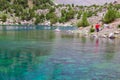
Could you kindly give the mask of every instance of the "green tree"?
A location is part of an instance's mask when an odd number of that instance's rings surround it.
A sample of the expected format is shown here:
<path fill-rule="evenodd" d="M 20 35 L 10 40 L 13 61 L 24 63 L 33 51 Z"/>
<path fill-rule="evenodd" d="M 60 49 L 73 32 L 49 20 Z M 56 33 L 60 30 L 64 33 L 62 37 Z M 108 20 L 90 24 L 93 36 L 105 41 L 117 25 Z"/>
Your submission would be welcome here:
<path fill-rule="evenodd" d="M 94 14 L 93 11 L 89 10 L 88 12 L 87 10 L 87 17 L 90 17 Z"/>
<path fill-rule="evenodd" d="M 60 19 L 59 17 L 59 22 L 62 23 L 66 22 L 66 18 L 65 17 L 61 17 Z"/>
<path fill-rule="evenodd" d="M 49 13 L 46 14 L 46 19 L 49 20 L 56 17 L 56 14 L 53 12 Z"/>
<path fill-rule="evenodd" d="M 89 23 L 87 19 L 87 13 L 85 11 L 82 16 L 82 18 L 77 24 L 78 27 L 84 27 L 89 26 Z"/>
<path fill-rule="evenodd" d="M 51 7 L 50 7 L 49 11 L 50 13 L 55 12 L 55 8 Z"/>
<path fill-rule="evenodd" d="M 39 24 L 40 22 L 40 20 L 39 15 L 36 15 L 35 19 L 36 17 L 36 19 L 34 23 L 35 23 L 35 25 Z"/>
<path fill-rule="evenodd" d="M 80 10 L 77 15 L 77 19 L 80 19 L 82 14 L 82 11 Z"/>
<path fill-rule="evenodd" d="M 120 12 L 118 10 L 116 13 L 116 18 L 120 18 Z"/>
<path fill-rule="evenodd" d="M 71 9 L 67 12 L 66 17 L 67 21 L 75 17 L 74 16 L 75 13 L 73 9 Z"/>
<path fill-rule="evenodd" d="M 69 20 L 74 18 L 75 12 L 70 6 L 68 10 L 63 9 L 62 11 L 61 9 L 61 18 L 59 20 L 60 23 L 63 23 L 69 21 Z"/>
<path fill-rule="evenodd" d="M 6 23 L 7 17 L 6 15 L 2 15 L 1 19 L 4 23 L 5 21 Z"/>
<path fill-rule="evenodd" d="M 117 14 L 116 16 L 117 11 L 114 9 L 113 8 L 109 8 L 103 19 L 103 22 L 108 23 L 109 23 L 113 21 L 117 18 Z"/>
<path fill-rule="evenodd" d="M 50 19 L 50 21 L 51 25 L 56 23 L 57 22 L 57 18 L 54 18 Z"/>
<path fill-rule="evenodd" d="M 32 19 L 35 15 L 35 14 L 34 10 L 30 9 L 25 9 L 21 14 L 21 19 L 23 20 L 27 20 L 28 21 Z"/>
<path fill-rule="evenodd" d="M 45 15 L 43 14 L 39 15 L 36 15 L 35 18 L 36 18 L 35 23 L 36 25 L 40 23 L 43 23 L 45 19 Z"/>

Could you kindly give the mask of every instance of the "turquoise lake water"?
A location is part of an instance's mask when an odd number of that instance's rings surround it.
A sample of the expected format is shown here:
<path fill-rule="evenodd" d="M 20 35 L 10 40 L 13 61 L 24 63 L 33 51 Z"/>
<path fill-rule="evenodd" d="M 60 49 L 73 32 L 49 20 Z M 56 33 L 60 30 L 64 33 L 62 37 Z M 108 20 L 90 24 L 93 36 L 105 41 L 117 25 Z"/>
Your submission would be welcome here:
<path fill-rule="evenodd" d="M 60 32 L 56 32 L 52 30 L 30 30 L 26 31 L 22 30 L 24 31 L 0 31 L 0 80 L 120 80 L 120 40 L 100 39 L 87 38 L 83 37 L 78 37 L 78 35 L 75 35 L 66 31 Z"/>

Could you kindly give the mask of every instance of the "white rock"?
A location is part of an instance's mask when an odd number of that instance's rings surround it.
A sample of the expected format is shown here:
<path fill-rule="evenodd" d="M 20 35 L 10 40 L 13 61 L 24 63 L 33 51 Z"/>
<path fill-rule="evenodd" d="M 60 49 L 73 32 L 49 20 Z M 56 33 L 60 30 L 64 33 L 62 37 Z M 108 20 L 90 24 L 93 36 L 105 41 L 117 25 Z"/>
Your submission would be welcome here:
<path fill-rule="evenodd" d="M 113 32 L 116 34 L 119 34 L 120 32 L 118 31 Z"/>
<path fill-rule="evenodd" d="M 104 34 L 100 36 L 103 38 L 106 38 L 108 36 Z"/>
<path fill-rule="evenodd" d="M 107 36 L 112 39 L 116 37 L 115 36 L 114 33 L 111 33 Z"/>
<path fill-rule="evenodd" d="M 60 32 L 60 29 L 58 28 L 55 29 L 56 32 Z"/>

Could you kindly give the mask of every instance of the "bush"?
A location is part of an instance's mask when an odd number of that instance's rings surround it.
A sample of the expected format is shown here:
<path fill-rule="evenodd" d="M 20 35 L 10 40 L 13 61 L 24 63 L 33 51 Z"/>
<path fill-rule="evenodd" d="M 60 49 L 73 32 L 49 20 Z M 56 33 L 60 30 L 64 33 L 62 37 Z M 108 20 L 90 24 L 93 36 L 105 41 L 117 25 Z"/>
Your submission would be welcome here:
<path fill-rule="evenodd" d="M 61 10 L 61 17 L 60 22 L 64 22 L 65 21 L 65 22 L 69 21 L 69 20 L 74 18 L 75 14 L 75 11 L 73 9 L 69 8 L 67 12 L 65 9 Z M 62 21 L 63 19 L 64 21 Z M 62 19 L 62 20 L 61 21 L 61 19 Z"/>
<path fill-rule="evenodd" d="M 50 21 L 51 25 L 56 23 L 58 20 L 58 18 L 57 17 L 50 19 Z"/>
<path fill-rule="evenodd" d="M 93 24 L 90 29 L 90 33 L 96 32 L 95 31 L 94 27 L 93 29 Z"/>
<path fill-rule="evenodd" d="M 40 22 L 41 21 L 39 17 L 36 17 L 36 19 L 34 23 L 36 25 L 38 25 Z"/>
<path fill-rule="evenodd" d="M 55 8 L 50 7 L 49 12 L 50 13 L 55 12 Z"/>
<path fill-rule="evenodd" d="M 43 23 L 45 19 L 45 15 L 43 14 L 39 15 L 36 15 L 35 18 L 36 18 L 35 23 L 36 25 L 40 23 Z"/>
<path fill-rule="evenodd" d="M 47 13 L 46 15 L 46 19 L 49 20 L 57 16 L 56 15 L 53 11 L 52 13 Z"/>
<path fill-rule="evenodd" d="M 116 12 L 116 18 L 120 18 L 120 12 Z"/>
<path fill-rule="evenodd" d="M 120 24 L 116 27 L 120 28 Z"/>
<path fill-rule="evenodd" d="M 94 28 L 90 28 L 90 33 L 96 32 L 95 31 L 95 29 Z"/>
<path fill-rule="evenodd" d="M 66 22 L 66 18 L 65 17 L 61 17 L 60 19 L 59 17 L 59 22 L 62 23 Z"/>
<path fill-rule="evenodd" d="M 113 6 L 118 10 L 120 9 L 120 4 L 116 4 L 116 5 Z"/>
<path fill-rule="evenodd" d="M 7 17 L 6 15 L 2 15 L 1 19 L 4 23 L 5 21 L 6 23 Z"/>

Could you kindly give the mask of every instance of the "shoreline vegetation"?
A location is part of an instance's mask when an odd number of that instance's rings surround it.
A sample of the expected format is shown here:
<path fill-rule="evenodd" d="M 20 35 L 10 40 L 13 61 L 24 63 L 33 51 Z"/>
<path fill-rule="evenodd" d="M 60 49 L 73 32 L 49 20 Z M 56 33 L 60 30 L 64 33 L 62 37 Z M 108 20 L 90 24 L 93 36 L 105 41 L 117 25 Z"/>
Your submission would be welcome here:
<path fill-rule="evenodd" d="M 96 5 L 86 6 L 82 6 L 71 4 L 72 5 L 68 4 L 67 5 L 61 4 L 57 5 L 51 0 L 1 0 L 0 3 L 1 7 L 0 8 L 0 24 L 1 26 L 10 25 L 39 25 L 58 26 L 77 26 L 78 28 L 78 30 L 74 32 L 77 33 L 81 33 L 85 34 L 85 35 L 89 33 L 93 35 L 94 36 L 96 36 L 95 28 L 94 28 L 96 23 L 99 23 L 101 27 L 100 28 L 99 36 L 106 37 L 108 37 L 112 32 L 116 38 L 116 33 L 118 37 L 119 32 L 120 33 L 119 27 L 120 29 L 120 4 L 116 1 L 112 3 L 106 3 L 103 5 Z M 106 28 L 105 25 L 109 26 L 111 28 Z"/>

